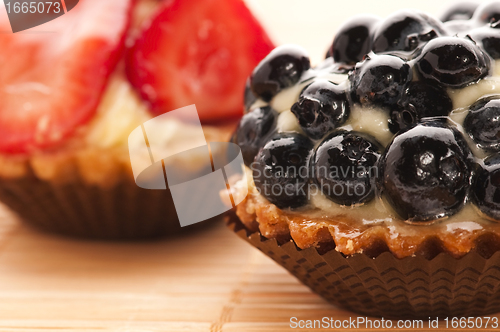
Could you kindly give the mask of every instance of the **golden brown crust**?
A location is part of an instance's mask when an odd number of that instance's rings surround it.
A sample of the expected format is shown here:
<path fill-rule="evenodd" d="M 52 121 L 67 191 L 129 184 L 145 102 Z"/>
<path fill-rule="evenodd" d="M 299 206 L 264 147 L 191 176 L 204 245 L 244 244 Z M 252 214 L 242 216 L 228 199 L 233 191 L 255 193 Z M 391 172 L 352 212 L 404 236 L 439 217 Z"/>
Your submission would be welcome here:
<path fill-rule="evenodd" d="M 73 182 L 77 176 L 87 184 L 108 187 L 112 186 L 122 174 L 132 175 L 128 149 L 124 147 L 116 147 L 104 148 L 87 145 L 87 146 L 76 147 L 72 144 L 67 144 L 54 151 L 37 153 L 30 156 L 0 155 L 0 179 L 13 179 L 25 177 L 32 173 L 39 179 L 62 183 Z M 204 131 L 208 141 L 215 142 L 228 140 L 235 125 L 229 125 L 204 127 Z"/>
<path fill-rule="evenodd" d="M 443 221 L 431 226 L 423 226 L 409 225 L 401 221 L 390 223 L 379 223 L 375 225 L 369 225 L 344 215 L 316 217 L 309 211 L 293 211 L 281 210 L 260 196 L 250 180 L 249 185 L 249 193 L 245 200 L 236 207 L 236 214 L 249 231 L 255 231 L 259 230 L 262 236 L 284 242 L 291 238 L 299 248 L 304 249 L 312 247 L 320 248 L 326 244 L 345 255 L 352 255 L 358 253 L 366 253 L 371 256 L 379 254 L 384 251 L 389 251 L 399 258 L 418 255 L 426 257 L 433 257 L 441 252 L 445 252 L 454 257 L 458 258 L 479 247 L 488 256 L 500 248 L 500 223 L 482 220 L 476 227 L 467 228 L 451 227 L 460 223 Z"/>

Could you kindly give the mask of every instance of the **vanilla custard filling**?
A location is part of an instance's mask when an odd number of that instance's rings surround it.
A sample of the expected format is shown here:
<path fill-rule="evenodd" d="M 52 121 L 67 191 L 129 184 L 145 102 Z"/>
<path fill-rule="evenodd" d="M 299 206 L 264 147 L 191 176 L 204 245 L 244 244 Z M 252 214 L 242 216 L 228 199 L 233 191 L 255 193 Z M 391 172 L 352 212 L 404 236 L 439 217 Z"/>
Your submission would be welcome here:
<path fill-rule="evenodd" d="M 309 205 L 295 210 L 284 210 L 288 215 L 302 218 L 306 224 L 308 220 L 322 221 L 335 220 L 335 217 L 342 217 L 343 223 L 352 223 L 353 229 L 362 229 L 373 226 L 386 226 L 394 236 L 409 236 L 423 232 L 421 227 L 411 225 L 403 221 L 381 197 L 377 197 L 368 203 L 351 206 L 342 206 L 330 200 L 319 190 L 313 191 L 309 195 Z M 486 152 L 479 148 L 464 131 L 462 127 L 463 122 L 468 112 L 468 107 L 480 98 L 492 94 L 500 94 L 500 61 L 497 61 L 492 71 L 494 74 L 462 89 L 449 89 L 448 93 L 453 103 L 453 110 L 449 117 L 448 122 L 462 132 L 474 155 L 480 161 L 487 156 Z M 307 78 L 295 86 L 284 90 L 274 97 L 269 105 L 279 112 L 277 127 L 277 132 L 302 132 L 297 119 L 290 109 L 297 100 L 302 89 L 310 83 L 313 78 L 325 78 L 337 84 L 347 84 L 347 75 L 331 74 L 322 73 L 315 77 L 314 68 L 303 74 Z M 353 130 L 366 133 L 373 136 L 386 148 L 394 136 L 388 128 L 389 115 L 387 111 L 373 107 L 363 107 L 359 104 L 351 105 L 351 112 L 347 121 L 340 129 Z M 455 233 L 460 232 L 473 232 L 480 231 L 486 228 L 500 228 L 500 222 L 494 221 L 483 215 L 471 202 L 467 202 L 459 212 L 452 216 L 439 219 L 432 223 L 425 223 L 426 232 L 432 233 L 443 232 Z M 240 180 L 247 182 L 250 193 L 247 204 L 247 213 L 252 214 L 255 205 L 264 203 L 270 204 L 264 197 L 259 194 L 253 182 L 252 170 L 245 165 L 245 179 Z M 251 109 L 268 104 L 258 100 Z M 357 231 L 350 234 L 343 234 L 342 237 L 358 237 Z M 241 181 L 232 191 L 237 192 L 237 188 L 242 185 Z M 316 146 L 321 143 L 317 141 Z"/>

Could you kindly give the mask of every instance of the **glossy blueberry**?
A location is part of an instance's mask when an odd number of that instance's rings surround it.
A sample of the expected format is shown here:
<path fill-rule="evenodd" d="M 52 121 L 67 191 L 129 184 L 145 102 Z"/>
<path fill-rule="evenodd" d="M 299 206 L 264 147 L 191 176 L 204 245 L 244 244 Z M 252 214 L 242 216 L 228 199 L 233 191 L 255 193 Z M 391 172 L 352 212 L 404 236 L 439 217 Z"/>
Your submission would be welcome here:
<path fill-rule="evenodd" d="M 413 51 L 422 43 L 424 43 L 438 36 L 445 35 L 445 28 L 441 22 L 425 13 L 414 10 L 400 10 L 386 18 L 376 29 L 374 33 L 372 49 L 375 53 L 394 51 Z"/>
<path fill-rule="evenodd" d="M 475 27 L 475 23 L 473 21 L 467 20 L 455 20 L 451 21 L 448 21 L 444 23 L 444 27 L 445 27 L 449 35 L 452 36 L 465 33 L 470 30 L 471 30 Z"/>
<path fill-rule="evenodd" d="M 394 138 L 381 159 L 381 189 L 388 202 L 401 218 L 413 222 L 424 222 L 457 213 L 463 206 L 468 192 L 470 173 L 469 159 L 470 152 L 461 134 L 456 130 L 441 122 L 435 121 L 424 121 L 410 129 L 401 133 Z"/>
<path fill-rule="evenodd" d="M 380 20 L 380 18 L 372 15 L 363 14 L 354 16 L 342 25 L 336 34 L 332 45 L 329 51 L 330 56 L 333 55 L 335 62 L 349 64 L 354 64 L 362 60 L 364 56 L 370 52 L 371 48 L 371 36 L 373 28 Z"/>
<path fill-rule="evenodd" d="M 459 1 L 450 6 L 444 11 L 440 17 L 440 21 L 444 22 L 456 20 L 469 20 L 473 15 L 475 11 L 479 5 L 479 3 L 475 1 Z"/>
<path fill-rule="evenodd" d="M 257 102 L 257 98 L 251 89 L 250 84 L 250 78 L 248 78 L 246 82 L 244 94 L 244 101 L 245 111 L 247 112 L 255 102 L 256 100 Z"/>
<path fill-rule="evenodd" d="M 255 158 L 255 162 L 252 166 L 254 183 L 261 195 L 262 195 L 279 208 L 297 208 L 307 203 L 308 189 L 308 163 L 313 147 L 312 141 L 306 137 L 295 133 L 282 133 L 275 136 L 263 147 Z"/>
<path fill-rule="evenodd" d="M 467 37 L 474 41 L 477 45 L 483 49 L 488 55 L 494 59 L 500 59 L 500 26 L 497 26 L 497 28 L 493 28 L 486 26 L 474 29 L 468 32 Z"/>
<path fill-rule="evenodd" d="M 456 88 L 465 86 L 470 83 L 475 82 L 488 74 L 490 62 L 487 56 L 471 40 L 454 37 L 441 37 L 431 41 L 423 48 L 422 53 L 417 59 L 417 70 L 424 79 L 432 80 L 443 85 Z"/>
<path fill-rule="evenodd" d="M 314 139 L 319 139 L 333 129 L 338 127 L 345 122 L 349 115 L 350 111 L 350 107 L 347 100 L 347 96 L 345 91 L 337 85 L 327 80 L 319 79 L 309 85 L 301 92 L 298 102 L 293 105 L 291 109 L 292 113 L 296 116 L 303 131 L 310 137 Z"/>
<path fill-rule="evenodd" d="M 435 117 L 445 117 L 452 111 L 453 107 L 452 101 L 448 95 L 445 89 L 432 82 L 413 81 L 408 86 L 398 103 L 398 107 L 391 110 L 390 114 L 389 127 L 392 132 L 396 133 L 401 130 L 411 127 L 424 118 Z"/>
<path fill-rule="evenodd" d="M 471 106 L 463 124 L 464 128 L 468 134 L 479 147 L 489 151 L 500 151 L 500 95 L 495 95 L 480 99 Z"/>
<path fill-rule="evenodd" d="M 245 165 L 250 166 L 258 152 L 262 148 L 274 131 L 275 126 L 278 115 L 271 107 L 268 106 L 255 109 L 243 116 L 232 138 L 232 142 L 238 144 L 241 149 Z"/>
<path fill-rule="evenodd" d="M 300 79 L 302 73 L 310 68 L 310 60 L 304 49 L 294 45 L 284 45 L 278 47 L 262 60 L 258 66 L 254 70 L 250 78 L 251 82 L 251 88 L 254 94 L 265 101 L 269 101 L 279 92 L 283 89 L 295 85 Z"/>
<path fill-rule="evenodd" d="M 373 138 L 365 134 L 354 132 L 341 131 L 332 133 L 318 147 L 313 157 L 313 180 L 319 187 L 322 191 L 324 195 L 337 204 L 346 205 L 350 205 L 367 202 L 374 198 L 376 179 L 378 175 L 378 171 L 376 165 L 380 157 L 382 148 L 380 144 Z"/>
<path fill-rule="evenodd" d="M 500 220 L 500 154 L 497 153 L 484 160 L 484 165 L 481 165 L 476 172 L 473 178 L 472 184 L 471 197 L 474 204 L 485 214 L 493 219 Z"/>
<path fill-rule="evenodd" d="M 389 108 L 393 107 L 400 98 L 407 85 L 412 79 L 412 72 L 410 67 L 405 61 L 398 57 L 390 55 L 377 55 L 372 53 L 362 62 L 357 64 L 349 78 L 351 83 L 353 101 L 363 104 L 371 104 Z"/>
<path fill-rule="evenodd" d="M 488 24 L 494 23 L 500 20 L 500 1 L 491 1 L 481 4 L 475 11 L 472 19 L 480 23 L 490 23 Z"/>

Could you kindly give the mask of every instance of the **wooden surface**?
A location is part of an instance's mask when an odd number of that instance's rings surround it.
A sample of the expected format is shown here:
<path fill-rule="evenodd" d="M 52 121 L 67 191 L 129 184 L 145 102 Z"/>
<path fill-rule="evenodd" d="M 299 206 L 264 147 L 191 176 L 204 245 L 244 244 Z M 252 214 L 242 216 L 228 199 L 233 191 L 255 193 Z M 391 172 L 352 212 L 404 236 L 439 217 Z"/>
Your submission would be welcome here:
<path fill-rule="evenodd" d="M 321 319 L 328 316 L 337 319 L 357 318 L 356 315 L 328 304 L 310 291 L 282 268 L 233 234 L 220 223 L 190 235 L 147 243 L 112 243 L 77 241 L 41 233 L 26 226 L 1 209 L 0 214 L 0 331 L 191 331 L 222 332 L 291 331 L 289 320 L 294 316 L 300 319 Z M 409 329 L 404 331 L 427 331 L 427 329 Z"/>

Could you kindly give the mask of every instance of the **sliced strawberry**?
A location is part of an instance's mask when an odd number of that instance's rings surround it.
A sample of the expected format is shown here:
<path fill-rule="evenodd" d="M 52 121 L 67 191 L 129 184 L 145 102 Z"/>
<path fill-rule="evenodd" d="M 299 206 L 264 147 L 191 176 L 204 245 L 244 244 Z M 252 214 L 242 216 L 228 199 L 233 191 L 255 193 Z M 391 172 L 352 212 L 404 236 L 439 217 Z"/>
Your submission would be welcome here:
<path fill-rule="evenodd" d="M 174 0 L 165 2 L 158 10 L 156 15 L 136 41 L 127 56 L 127 74 L 132 84 L 149 103 L 153 112 L 159 114 L 192 104 L 196 104 L 200 117 L 204 121 L 208 121 L 240 115 L 242 110 L 245 81 L 253 69 L 274 47 L 266 33 L 245 5 L 242 0 Z"/>
<path fill-rule="evenodd" d="M 95 112 L 109 75 L 117 63 L 124 41 L 124 36 L 129 24 L 132 0 L 81 0 L 69 13 L 40 26 L 14 34 L 6 32 L 0 33 L 0 112 L 0 151 L 6 153 L 24 153 L 55 146 L 75 131 L 76 127 L 87 122 Z M 8 19 L 4 11 L 0 11 L 1 30 L 8 31 Z"/>

